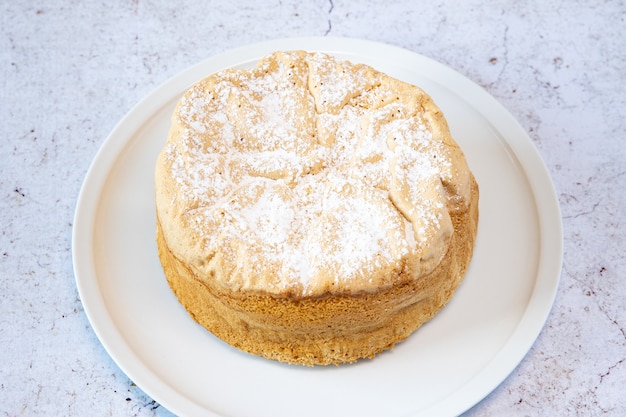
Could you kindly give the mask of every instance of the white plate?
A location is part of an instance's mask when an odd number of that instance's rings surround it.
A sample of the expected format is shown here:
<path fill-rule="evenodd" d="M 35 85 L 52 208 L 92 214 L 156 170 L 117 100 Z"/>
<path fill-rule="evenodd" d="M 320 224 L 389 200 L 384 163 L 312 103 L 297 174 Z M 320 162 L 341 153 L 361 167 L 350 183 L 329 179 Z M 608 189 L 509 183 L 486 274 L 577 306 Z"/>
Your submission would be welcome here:
<path fill-rule="evenodd" d="M 559 207 L 547 170 L 527 134 L 500 104 L 476 84 L 443 65 L 412 52 L 387 45 L 360 40 L 329 38 L 301 38 L 266 42 L 232 50 L 196 65 L 163 84 L 128 113 L 103 144 L 87 175 L 77 204 L 73 237 L 73 256 L 77 285 L 87 315 L 99 339 L 122 370 L 151 397 L 176 414 L 188 416 L 386 416 L 457 415 L 483 399 L 512 372 L 533 344 L 549 313 L 559 281 L 562 253 L 562 234 Z M 453 135 L 464 150 L 480 187 L 480 223 L 474 259 L 465 280 L 448 307 L 396 349 L 354 365 L 311 368 L 284 365 L 236 351 L 193 322 L 169 290 L 156 255 L 153 191 L 153 169 L 156 157 L 167 137 L 170 115 L 178 98 L 190 84 L 217 70 L 228 67 L 249 67 L 269 52 L 290 49 L 325 51 L 353 61 L 366 63 L 393 76 L 423 87 L 446 113 Z"/>

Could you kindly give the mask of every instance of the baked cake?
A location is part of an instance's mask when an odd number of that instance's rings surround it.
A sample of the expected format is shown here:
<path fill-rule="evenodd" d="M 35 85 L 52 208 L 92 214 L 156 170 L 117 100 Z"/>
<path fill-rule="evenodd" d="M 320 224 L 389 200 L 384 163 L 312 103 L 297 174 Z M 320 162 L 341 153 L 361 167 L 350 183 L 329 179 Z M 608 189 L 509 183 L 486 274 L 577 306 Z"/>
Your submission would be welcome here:
<path fill-rule="evenodd" d="M 211 75 L 192 86 L 177 103 L 167 143 L 158 158 L 155 174 L 158 252 L 166 278 L 180 302 L 196 321 L 227 343 L 246 352 L 293 364 L 314 365 L 336 364 L 370 358 L 402 341 L 437 313 L 449 301 L 463 277 L 472 255 L 478 223 L 478 188 L 463 153 L 451 137 L 444 115 L 424 91 L 364 65 L 347 62 L 322 53 L 292 51 L 276 52 L 260 60 L 254 69 L 227 69 Z"/>

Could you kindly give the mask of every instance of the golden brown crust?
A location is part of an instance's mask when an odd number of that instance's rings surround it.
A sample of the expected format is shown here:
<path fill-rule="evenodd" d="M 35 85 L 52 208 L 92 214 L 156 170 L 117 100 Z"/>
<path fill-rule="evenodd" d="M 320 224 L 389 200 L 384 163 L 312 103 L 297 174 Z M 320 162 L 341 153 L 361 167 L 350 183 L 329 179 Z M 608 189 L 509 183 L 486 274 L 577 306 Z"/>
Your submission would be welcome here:
<path fill-rule="evenodd" d="M 370 358 L 404 340 L 419 327 L 433 317 L 450 299 L 463 278 L 472 256 L 478 221 L 478 187 L 472 177 L 471 199 L 468 209 L 452 215 L 454 230 L 449 249 L 439 266 L 428 275 L 377 292 L 296 299 L 274 296 L 229 292 L 198 276 L 171 253 L 157 222 L 157 239 L 160 258 L 169 284 L 180 301 L 194 319 L 218 337 L 231 345 L 249 353 L 284 362 L 309 366 L 348 363 L 363 358 Z"/>

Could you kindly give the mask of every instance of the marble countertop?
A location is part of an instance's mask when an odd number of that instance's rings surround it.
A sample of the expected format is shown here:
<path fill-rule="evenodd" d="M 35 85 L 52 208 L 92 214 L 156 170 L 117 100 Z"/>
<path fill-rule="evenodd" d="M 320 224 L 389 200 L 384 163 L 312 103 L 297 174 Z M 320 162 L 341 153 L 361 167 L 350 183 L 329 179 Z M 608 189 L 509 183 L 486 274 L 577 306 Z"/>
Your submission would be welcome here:
<path fill-rule="evenodd" d="M 518 367 L 493 392 L 464 415 L 469 416 L 626 416 L 626 221 L 626 5 L 620 1 L 591 2 L 503 1 L 371 1 L 281 1 L 179 2 L 163 1 L 41 1 L 0 2 L 0 227 L 0 416 L 29 416 L 170 416 L 170 412 L 143 392 L 116 365 L 93 332 L 78 295 L 72 263 L 71 242 L 73 216 L 80 188 L 92 159 L 114 126 L 139 100 L 164 81 L 193 64 L 231 48 L 269 39 L 302 36 L 336 36 L 373 40 L 405 48 L 442 62 L 486 89 L 518 119 L 538 149 L 553 180 L 563 216 L 564 259 L 559 291 L 543 331 Z"/>

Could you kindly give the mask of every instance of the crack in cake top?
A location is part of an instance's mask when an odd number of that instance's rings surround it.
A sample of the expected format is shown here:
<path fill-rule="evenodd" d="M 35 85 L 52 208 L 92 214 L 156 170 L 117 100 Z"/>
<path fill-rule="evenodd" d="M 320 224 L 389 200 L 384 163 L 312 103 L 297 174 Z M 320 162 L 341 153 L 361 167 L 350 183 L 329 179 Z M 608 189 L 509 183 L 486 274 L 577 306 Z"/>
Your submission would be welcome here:
<path fill-rule="evenodd" d="M 169 247 L 175 255 L 196 269 L 199 276 L 211 276 L 230 288 L 290 295 L 320 295 L 325 293 L 367 291 L 395 283 L 399 279 L 413 279 L 433 269 L 444 255 L 453 229 L 448 212 L 464 209 L 469 199 L 470 175 L 463 154 L 451 137 L 442 114 L 425 92 L 364 65 L 340 60 L 326 54 L 291 51 L 275 53 L 261 60 L 254 69 L 229 69 L 214 74 L 193 85 L 181 98 L 174 113 L 168 142 L 159 157 L 156 174 L 157 213 Z"/>

